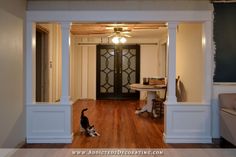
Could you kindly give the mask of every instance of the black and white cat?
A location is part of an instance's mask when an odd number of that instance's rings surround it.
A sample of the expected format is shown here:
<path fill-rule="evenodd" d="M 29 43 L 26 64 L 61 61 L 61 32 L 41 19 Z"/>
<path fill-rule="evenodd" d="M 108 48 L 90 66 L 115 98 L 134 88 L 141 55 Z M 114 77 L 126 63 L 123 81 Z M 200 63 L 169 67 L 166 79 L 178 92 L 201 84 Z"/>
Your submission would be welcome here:
<path fill-rule="evenodd" d="M 88 110 L 88 108 L 86 108 L 81 111 L 80 124 L 80 131 L 85 132 L 86 134 L 86 135 L 94 137 L 96 136 L 100 136 L 100 134 L 95 131 L 94 125 L 90 126 L 88 118 L 84 115 L 84 112 Z"/>

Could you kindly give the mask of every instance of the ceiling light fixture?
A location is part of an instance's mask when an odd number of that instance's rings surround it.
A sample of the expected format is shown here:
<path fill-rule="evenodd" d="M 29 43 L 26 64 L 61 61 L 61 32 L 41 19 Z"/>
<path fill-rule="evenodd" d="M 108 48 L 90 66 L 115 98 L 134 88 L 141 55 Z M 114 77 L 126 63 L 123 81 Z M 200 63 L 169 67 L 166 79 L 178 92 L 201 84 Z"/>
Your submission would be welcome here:
<path fill-rule="evenodd" d="M 118 36 L 116 36 L 112 38 L 112 42 L 115 44 L 119 44 L 120 40 Z"/>
<path fill-rule="evenodd" d="M 123 44 L 127 42 L 127 41 L 126 37 L 130 37 L 130 36 L 126 34 L 131 32 L 127 31 L 124 31 L 123 28 L 117 27 L 119 28 L 114 28 L 114 32 L 109 36 L 107 37 L 112 37 L 112 42 L 115 44 Z"/>
<path fill-rule="evenodd" d="M 124 43 L 128 40 L 124 37 L 121 37 L 120 40 L 121 43 Z"/>
<path fill-rule="evenodd" d="M 112 38 L 112 42 L 115 44 L 119 44 L 122 43 L 122 44 L 126 43 L 127 39 L 125 37 L 121 36 L 115 36 Z"/>

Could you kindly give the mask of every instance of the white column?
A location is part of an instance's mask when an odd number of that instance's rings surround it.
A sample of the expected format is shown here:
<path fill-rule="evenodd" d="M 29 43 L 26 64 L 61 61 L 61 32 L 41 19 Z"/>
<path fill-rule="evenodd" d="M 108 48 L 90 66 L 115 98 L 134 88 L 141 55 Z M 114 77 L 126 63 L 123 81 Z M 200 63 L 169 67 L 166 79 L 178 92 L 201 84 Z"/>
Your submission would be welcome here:
<path fill-rule="evenodd" d="M 204 66 L 204 76 L 203 91 L 203 95 L 202 102 L 210 103 L 211 102 L 212 88 L 208 88 L 211 87 L 212 87 L 213 77 L 212 68 L 213 70 L 212 45 L 212 32 L 213 28 L 212 23 L 211 21 L 208 21 L 203 24 L 202 41 L 203 54 Z"/>
<path fill-rule="evenodd" d="M 168 57 L 168 77 L 167 84 L 168 82 L 167 91 L 167 103 L 176 103 L 176 34 L 177 22 L 168 22 Z"/>
<path fill-rule="evenodd" d="M 62 92 L 60 102 L 63 103 L 67 104 L 70 103 L 69 89 L 70 85 L 69 83 L 70 71 L 70 23 L 68 22 L 61 22 L 61 30 L 62 38 L 61 42 L 62 50 Z"/>
<path fill-rule="evenodd" d="M 35 23 L 34 23 L 31 21 L 27 21 L 26 26 L 26 66 L 25 64 L 26 72 L 26 83 L 25 81 L 26 87 L 26 102 L 27 104 L 31 104 L 36 101 L 35 94 L 35 51 L 36 41 L 35 36 L 36 32 L 35 28 Z"/>

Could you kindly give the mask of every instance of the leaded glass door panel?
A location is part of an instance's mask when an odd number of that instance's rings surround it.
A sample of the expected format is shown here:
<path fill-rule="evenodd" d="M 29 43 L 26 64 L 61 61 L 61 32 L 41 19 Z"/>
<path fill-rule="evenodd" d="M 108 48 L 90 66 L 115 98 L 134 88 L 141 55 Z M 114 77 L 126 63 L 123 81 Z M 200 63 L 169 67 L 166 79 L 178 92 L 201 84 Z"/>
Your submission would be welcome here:
<path fill-rule="evenodd" d="M 137 45 L 126 45 L 121 47 L 123 48 L 121 50 L 120 48 L 120 53 L 121 65 L 119 66 L 120 70 L 120 78 L 121 80 L 120 85 L 121 85 L 119 93 L 124 97 L 130 96 L 131 97 L 137 97 L 138 92 L 129 88 L 129 85 L 135 83 L 139 82 L 139 76 L 140 78 L 139 71 L 139 51 L 139 46 Z"/>
<path fill-rule="evenodd" d="M 139 99 L 139 92 L 129 89 L 129 85 L 133 83 L 139 82 L 140 70 L 140 50 L 139 45 L 124 45 L 120 46 L 108 45 L 98 45 L 97 48 L 97 99 Z"/>

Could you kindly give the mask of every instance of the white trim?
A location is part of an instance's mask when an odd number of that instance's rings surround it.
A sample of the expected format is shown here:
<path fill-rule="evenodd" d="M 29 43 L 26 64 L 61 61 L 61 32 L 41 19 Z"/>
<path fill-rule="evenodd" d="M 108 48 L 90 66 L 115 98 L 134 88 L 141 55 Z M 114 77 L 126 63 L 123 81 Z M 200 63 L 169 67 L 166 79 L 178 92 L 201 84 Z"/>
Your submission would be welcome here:
<path fill-rule="evenodd" d="M 27 21 L 26 26 L 26 56 L 26 76 L 26 103 L 36 102 L 35 101 L 35 91 L 33 90 L 34 82 L 33 84 L 35 76 L 33 76 L 34 72 L 33 71 L 34 68 L 33 63 L 35 59 L 33 59 L 33 53 L 35 53 L 35 32 L 34 34 L 36 28 L 34 23 Z"/>
<path fill-rule="evenodd" d="M 27 104 L 27 106 L 32 106 L 30 107 L 37 106 L 67 106 L 72 104 L 72 102 L 67 104 L 62 104 L 59 102 L 37 102 L 33 103 Z"/>
<path fill-rule="evenodd" d="M 27 143 L 72 143 L 73 139 L 73 134 L 69 135 L 71 136 L 48 136 L 50 137 L 46 136 L 28 136 L 27 139 Z"/>
<path fill-rule="evenodd" d="M 187 21 L 191 22 L 202 21 L 210 21 L 212 20 L 212 16 L 211 11 L 178 11 L 174 10 L 168 11 L 170 10 L 166 11 L 27 11 L 27 21 L 40 21 L 44 22 L 49 21 L 53 22 L 66 21 L 70 21 L 91 22 L 102 22 L 107 21 L 114 22 L 118 21 L 127 22 L 141 22 L 139 21 L 145 22 L 166 21 Z"/>
<path fill-rule="evenodd" d="M 212 44 L 212 35 L 213 31 L 212 26 L 212 22 L 210 21 L 203 23 L 202 42 L 202 46 L 204 55 L 203 61 L 204 59 L 204 76 L 206 76 L 202 79 L 204 80 L 203 87 L 203 96 L 202 101 L 204 101 L 208 103 L 211 102 L 212 89 L 213 79 L 213 72 L 212 74 L 213 65 Z"/>
<path fill-rule="evenodd" d="M 207 106 L 211 106 L 211 104 L 210 103 L 202 102 L 178 102 L 169 104 L 168 102 L 165 102 L 166 105 L 168 103 L 169 106 L 173 106 L 171 105 L 176 106 L 181 106 L 185 105 L 192 106 L 200 106 L 204 105 Z"/>
<path fill-rule="evenodd" d="M 212 139 L 211 136 L 187 136 L 183 137 L 177 136 L 167 136 L 164 134 L 163 133 L 163 138 L 166 144 L 167 143 L 212 143 Z"/>
<path fill-rule="evenodd" d="M 179 22 L 168 22 L 168 39 L 167 50 L 168 56 L 167 54 L 168 62 L 168 67 L 167 74 L 168 72 L 167 90 L 167 100 L 165 100 L 169 103 L 176 103 L 177 100 L 176 95 L 176 31 L 178 23 Z"/>
<path fill-rule="evenodd" d="M 214 82 L 213 85 L 224 86 L 233 86 L 231 85 L 235 86 L 236 84 L 236 82 Z"/>
<path fill-rule="evenodd" d="M 62 50 L 62 85 L 62 92 L 60 102 L 63 103 L 69 103 L 70 101 L 70 95 L 69 97 L 70 89 L 70 54 L 70 22 L 61 22 L 61 26 L 62 38 L 61 42 Z"/>

